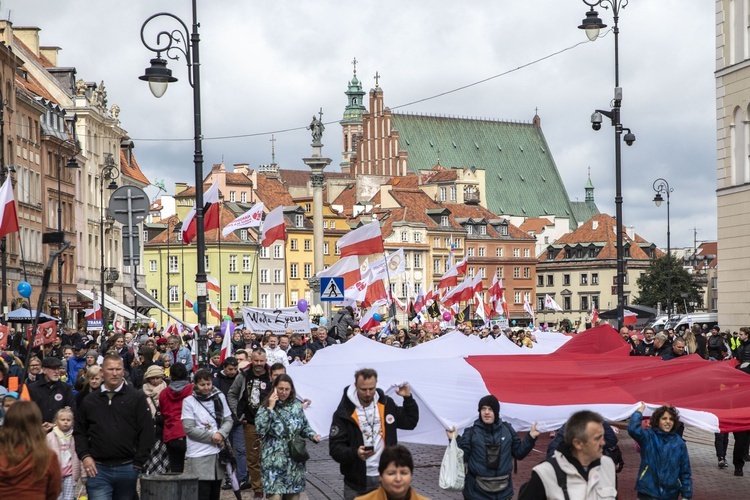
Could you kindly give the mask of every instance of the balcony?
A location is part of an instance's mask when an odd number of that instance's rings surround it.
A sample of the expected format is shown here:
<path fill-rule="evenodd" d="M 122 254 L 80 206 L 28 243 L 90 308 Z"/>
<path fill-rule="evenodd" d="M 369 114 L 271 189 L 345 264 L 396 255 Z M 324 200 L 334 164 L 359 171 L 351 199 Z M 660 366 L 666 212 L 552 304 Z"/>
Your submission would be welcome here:
<path fill-rule="evenodd" d="M 468 205 L 478 205 L 480 202 L 480 193 L 478 189 L 474 186 L 466 186 L 464 189 L 464 203 Z"/>

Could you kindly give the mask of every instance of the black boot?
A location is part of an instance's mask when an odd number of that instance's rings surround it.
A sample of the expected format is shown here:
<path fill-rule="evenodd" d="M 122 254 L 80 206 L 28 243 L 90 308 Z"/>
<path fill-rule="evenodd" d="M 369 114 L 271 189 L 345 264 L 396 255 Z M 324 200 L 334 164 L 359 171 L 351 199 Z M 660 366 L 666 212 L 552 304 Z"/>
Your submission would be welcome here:
<path fill-rule="evenodd" d="M 742 476 L 744 475 L 742 467 L 735 467 L 734 476 Z"/>

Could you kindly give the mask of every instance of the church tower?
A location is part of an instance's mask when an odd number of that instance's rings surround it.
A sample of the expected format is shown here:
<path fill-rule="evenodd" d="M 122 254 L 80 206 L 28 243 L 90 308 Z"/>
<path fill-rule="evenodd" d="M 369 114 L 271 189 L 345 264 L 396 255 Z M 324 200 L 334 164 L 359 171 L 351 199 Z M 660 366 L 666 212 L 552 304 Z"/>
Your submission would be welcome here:
<path fill-rule="evenodd" d="M 588 178 L 587 182 L 585 186 L 585 202 L 588 204 L 595 204 L 594 195 L 594 186 L 591 180 L 590 173 L 590 166 L 588 172 Z"/>
<path fill-rule="evenodd" d="M 343 173 L 350 174 L 350 165 L 352 157 L 356 155 L 356 146 L 357 136 L 362 134 L 362 126 L 363 122 L 362 117 L 366 110 L 363 104 L 363 100 L 365 93 L 362 88 L 362 84 L 357 77 L 356 65 L 358 61 L 355 58 L 352 62 L 353 66 L 353 78 L 349 81 L 346 93 L 348 101 L 340 124 L 342 128 L 343 142 L 342 160 L 340 167 Z"/>

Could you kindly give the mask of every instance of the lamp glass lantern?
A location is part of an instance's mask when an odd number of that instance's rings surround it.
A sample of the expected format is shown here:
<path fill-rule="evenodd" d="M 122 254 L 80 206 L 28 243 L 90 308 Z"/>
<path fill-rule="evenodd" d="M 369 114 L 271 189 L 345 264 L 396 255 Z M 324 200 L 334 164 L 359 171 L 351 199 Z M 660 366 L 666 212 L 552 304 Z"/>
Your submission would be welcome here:
<path fill-rule="evenodd" d="M 157 56 L 157 57 L 150 60 L 151 66 L 145 70 L 145 74 L 138 78 L 149 83 L 149 87 L 153 95 L 157 98 L 162 97 L 166 91 L 169 83 L 172 83 L 178 81 L 177 77 L 172 76 L 172 71 L 167 66 L 167 61 Z"/>
<path fill-rule="evenodd" d="M 607 27 L 598 16 L 598 12 L 591 8 L 586 14 L 586 18 L 582 20 L 582 24 L 577 27 L 580 29 L 585 30 L 586 34 L 590 41 L 594 41 L 599 37 L 600 30 Z"/>

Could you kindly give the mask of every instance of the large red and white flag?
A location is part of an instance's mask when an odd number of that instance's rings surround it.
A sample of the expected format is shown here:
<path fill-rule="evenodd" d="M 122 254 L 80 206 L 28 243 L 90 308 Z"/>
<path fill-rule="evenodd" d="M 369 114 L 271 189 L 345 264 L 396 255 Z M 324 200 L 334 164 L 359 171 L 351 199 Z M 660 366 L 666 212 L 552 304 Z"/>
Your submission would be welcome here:
<path fill-rule="evenodd" d="M 558 304 L 556 302 L 549 294 L 545 294 L 545 309 L 549 309 L 555 311 L 562 312 L 563 308 Z"/>
<path fill-rule="evenodd" d="M 598 310 L 594 302 L 592 300 L 591 319 L 590 323 L 591 322 L 592 326 L 596 326 L 598 324 L 599 320 L 599 315 Z"/>
<path fill-rule="evenodd" d="M 219 203 L 219 199 L 218 178 L 214 183 L 204 194 L 203 219 L 204 233 L 210 230 L 220 228 L 219 215 L 220 208 Z M 181 230 L 183 241 L 188 244 L 197 236 L 196 207 L 194 206 L 184 219 Z"/>
<path fill-rule="evenodd" d="M 364 225 L 346 234 L 340 238 L 338 244 L 340 252 L 342 258 L 354 255 L 368 255 L 384 251 L 381 229 L 378 220 Z"/>
<path fill-rule="evenodd" d="M 100 302 L 97 300 L 93 300 L 93 304 L 91 309 L 84 309 L 85 319 L 88 320 L 102 320 L 102 310 L 100 306 Z"/>
<path fill-rule="evenodd" d="M 192 310 L 193 308 L 194 303 L 193 302 L 190 298 L 186 292 L 184 295 L 185 306 L 190 309 Z"/>
<path fill-rule="evenodd" d="M 283 206 L 280 205 L 268 213 L 263 224 L 261 243 L 263 247 L 268 247 L 276 241 L 280 240 L 285 241 L 286 237 L 285 226 L 285 220 L 283 212 Z"/>
<path fill-rule="evenodd" d="M 344 287 L 348 288 L 361 279 L 359 260 L 357 256 L 351 256 L 340 259 L 332 266 L 317 273 L 317 277 L 344 277 Z"/>
<path fill-rule="evenodd" d="M 367 287 L 368 286 L 365 280 L 359 280 L 350 287 L 344 290 L 344 295 L 345 299 L 349 299 L 356 302 L 361 302 L 365 300 Z"/>
<path fill-rule="evenodd" d="M 207 290 L 211 290 L 217 293 L 221 293 L 221 289 L 220 287 L 219 280 L 216 278 L 209 275 L 208 275 L 206 279 L 207 279 L 206 286 Z"/>
<path fill-rule="evenodd" d="M 365 298 L 363 302 L 363 306 L 366 305 L 373 304 L 381 300 L 388 302 L 388 293 L 384 284 L 384 280 L 377 280 L 371 283 L 367 283 Z"/>
<path fill-rule="evenodd" d="M 228 323 L 226 328 L 224 329 L 221 347 L 219 364 L 222 364 L 226 358 L 232 356 L 232 333 L 230 332 L 229 323 Z"/>
<path fill-rule="evenodd" d="M 491 316 L 491 310 L 489 306 L 484 302 L 479 293 L 475 293 L 474 299 L 477 313 L 483 320 L 485 324 L 488 322 Z"/>
<path fill-rule="evenodd" d="M 264 207 L 264 203 L 257 203 L 246 212 L 235 219 L 224 227 L 221 234 L 225 237 L 234 231 L 240 229 L 244 229 L 252 227 L 258 227 L 261 225 Z"/>
<path fill-rule="evenodd" d="M 223 319 L 219 310 L 210 298 L 207 302 L 208 310 L 209 313 L 220 321 Z"/>
<path fill-rule="evenodd" d="M 527 296 L 524 296 L 523 303 L 523 307 L 524 311 L 528 313 L 532 318 L 532 323 L 534 320 L 534 312 L 526 297 Z"/>
<path fill-rule="evenodd" d="M 438 289 L 443 289 L 456 286 L 458 283 L 458 276 L 466 274 L 467 269 L 468 259 L 466 258 L 452 266 L 446 272 L 441 279 L 438 285 Z"/>
<path fill-rule="evenodd" d="M 358 323 L 361 329 L 365 330 L 379 326 L 381 321 L 374 318 L 377 313 L 379 318 L 378 310 L 381 306 L 389 304 L 386 299 L 382 299 L 374 302 L 371 306 L 360 319 Z"/>
<path fill-rule="evenodd" d="M 481 273 L 477 273 L 474 277 L 470 278 L 468 277 L 459 285 L 454 288 L 444 296 L 442 301 L 443 305 L 448 306 L 473 299 L 475 293 L 483 291 L 483 283 Z"/>
<path fill-rule="evenodd" d="M 496 312 L 507 317 L 507 303 L 505 302 L 504 293 L 505 288 L 503 286 L 502 279 L 499 279 L 496 274 L 493 277 L 493 281 L 489 291 L 490 304 L 492 305 L 492 311 Z"/>
<path fill-rule="evenodd" d="M 18 221 L 13 190 L 12 181 L 9 175 L 0 189 L 0 238 L 12 233 L 19 231 Z"/>
<path fill-rule="evenodd" d="M 635 324 L 637 321 L 637 314 L 627 309 L 624 309 L 623 312 L 624 315 L 623 320 L 623 325 L 628 325 Z"/>
<path fill-rule="evenodd" d="M 420 285 L 420 287 L 414 301 L 414 308 L 415 312 L 420 313 L 426 304 L 426 301 L 423 290 Z"/>

